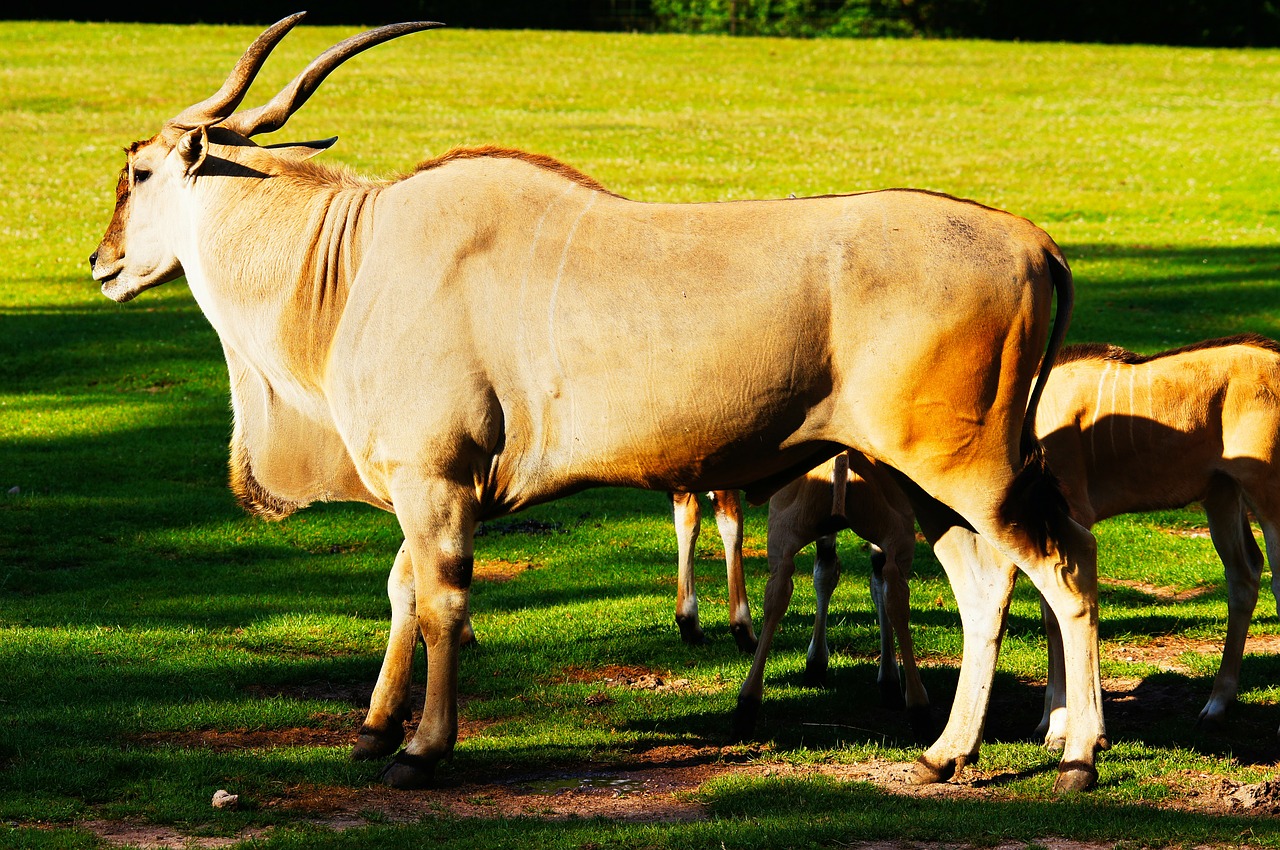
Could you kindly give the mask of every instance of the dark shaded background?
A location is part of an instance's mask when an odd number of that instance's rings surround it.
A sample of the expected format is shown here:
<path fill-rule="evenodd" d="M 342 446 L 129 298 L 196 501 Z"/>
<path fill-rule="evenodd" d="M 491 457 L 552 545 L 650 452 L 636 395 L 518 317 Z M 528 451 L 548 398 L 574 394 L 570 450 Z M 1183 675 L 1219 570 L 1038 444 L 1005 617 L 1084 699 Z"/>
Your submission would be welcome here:
<path fill-rule="evenodd" d="M 820 31 L 822 21 L 852 14 L 893 22 L 888 31 L 935 37 L 972 37 L 1005 40 L 1098 42 L 1217 46 L 1280 46 L 1280 0 L 981 0 L 723 0 L 718 6 L 737 11 L 735 20 L 805 16 L 815 24 L 806 31 Z M 406 20 L 438 20 L 455 27 L 646 31 L 679 28 L 671 16 L 657 15 L 654 0 L 487 0 L 362 0 L 358 2 L 327 0 L 221 0 L 217 3 L 93 3 L 82 0 L 29 0 L 0 8 L 0 18 L 133 22 L 267 24 L 305 8 L 311 24 L 374 25 Z M 751 26 L 728 26 L 724 30 L 752 35 Z M 693 8 L 699 5 L 695 0 L 682 5 Z"/>

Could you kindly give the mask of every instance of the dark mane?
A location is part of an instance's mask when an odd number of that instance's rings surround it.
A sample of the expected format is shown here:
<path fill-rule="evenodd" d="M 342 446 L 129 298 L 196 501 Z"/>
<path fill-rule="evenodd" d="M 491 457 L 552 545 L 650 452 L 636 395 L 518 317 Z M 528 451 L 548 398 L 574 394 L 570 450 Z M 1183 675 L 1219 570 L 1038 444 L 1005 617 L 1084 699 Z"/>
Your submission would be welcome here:
<path fill-rule="evenodd" d="M 434 169 L 454 161 L 481 158 L 496 158 L 517 159 L 557 174 L 590 189 L 617 196 L 594 179 L 572 167 L 546 155 L 531 153 L 514 149 L 487 145 L 476 147 L 462 147 L 453 149 L 438 157 L 419 163 L 415 169 L 415 173 Z"/>
<path fill-rule="evenodd" d="M 1100 360 L 1135 365 L 1192 352 L 1241 345 L 1256 347 L 1280 355 L 1280 343 L 1259 334 L 1250 332 L 1202 341 L 1151 355 L 1141 355 L 1118 346 L 1102 343 L 1088 343 L 1065 346 L 1058 354 L 1057 364 L 1083 360 Z"/>

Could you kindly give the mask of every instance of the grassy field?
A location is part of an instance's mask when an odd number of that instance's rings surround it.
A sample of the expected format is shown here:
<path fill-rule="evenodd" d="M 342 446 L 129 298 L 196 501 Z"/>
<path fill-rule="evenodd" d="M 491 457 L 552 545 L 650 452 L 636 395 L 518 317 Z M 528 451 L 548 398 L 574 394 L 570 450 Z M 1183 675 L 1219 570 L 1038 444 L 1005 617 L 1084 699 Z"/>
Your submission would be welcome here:
<path fill-rule="evenodd" d="M 229 411 L 219 343 L 180 282 L 120 307 L 100 297 L 85 264 L 108 220 L 122 147 L 214 90 L 256 31 L 245 28 L 0 23 L 0 30 L 0 409 L 0 847 L 91 847 L 100 840 L 87 822 L 146 824 L 209 837 L 274 826 L 257 844 L 274 847 L 526 846 L 567 847 L 834 847 L 861 840 L 1042 841 L 1052 836 L 1126 845 L 1280 843 L 1275 818 L 1206 804 L 1223 789 L 1272 778 L 1280 752 L 1280 660 L 1266 651 L 1246 656 L 1240 701 L 1226 730 L 1195 728 L 1216 667 L 1226 610 L 1221 570 L 1196 509 L 1117 519 L 1098 526 L 1104 587 L 1101 632 L 1113 750 L 1101 757 L 1099 790 L 1061 801 L 1050 793 L 1057 759 L 1028 740 L 1039 715 L 1045 660 L 1035 597 L 1020 584 L 1012 612 L 978 779 L 940 796 L 905 795 L 817 771 L 910 761 L 920 750 L 903 715 L 880 708 L 874 682 L 878 645 L 866 587 L 867 553 L 856 539 L 841 542 L 847 579 L 836 595 L 831 686 L 823 692 L 799 684 L 813 607 L 804 570 L 770 669 L 759 745 L 728 746 L 728 718 L 749 663 L 727 638 L 724 577 L 712 525 L 704 531 L 699 564 L 704 624 L 716 642 L 694 650 L 679 644 L 672 619 L 675 543 L 663 495 L 610 489 L 586 493 L 484 527 L 473 606 L 481 645 L 462 660 L 463 738 L 441 784 L 483 813 L 509 779 L 630 770 L 642 759 L 678 753 L 716 773 L 687 797 L 707 819 L 636 825 L 621 818 L 548 820 L 557 797 L 528 793 L 524 816 L 460 818 L 424 792 L 400 796 L 395 818 L 375 794 L 377 768 L 345 757 L 381 659 L 386 623 L 385 576 L 401 537 L 392 517 L 358 506 L 324 505 L 272 526 L 243 516 L 225 487 Z M 1247 330 L 1280 338 L 1280 52 L 913 41 L 787 41 L 693 37 L 438 30 L 385 45 L 344 65 L 273 141 L 341 136 L 326 160 L 388 177 L 459 144 L 501 143 L 556 156 L 639 201 L 705 201 L 913 186 L 971 198 L 1029 217 L 1055 236 L 1072 262 L 1079 292 L 1071 340 L 1113 342 L 1144 352 Z M 946 717 L 961 643 L 958 614 L 938 565 L 919 546 L 912 619 L 938 719 Z M 258 104 L 348 30 L 303 27 L 284 41 L 246 102 Z M 766 574 L 763 508 L 749 513 L 747 570 L 756 614 Z M 1273 600 L 1264 594 L 1252 634 L 1280 638 Z M 219 787 L 241 794 L 240 811 L 213 811 L 208 801 Z M 325 817 L 351 808 L 363 826 L 339 831 Z M 621 675 L 664 679 L 664 687 L 623 688 Z"/>

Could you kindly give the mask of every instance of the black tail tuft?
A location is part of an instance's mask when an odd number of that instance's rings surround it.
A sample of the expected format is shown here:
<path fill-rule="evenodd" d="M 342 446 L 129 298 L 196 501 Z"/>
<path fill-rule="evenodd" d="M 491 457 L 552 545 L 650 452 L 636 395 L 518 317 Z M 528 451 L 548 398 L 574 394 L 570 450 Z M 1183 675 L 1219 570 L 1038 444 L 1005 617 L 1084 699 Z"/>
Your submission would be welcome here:
<path fill-rule="evenodd" d="M 1069 505 L 1058 479 L 1048 467 L 1043 447 L 1038 442 L 1033 445 L 1021 471 L 1014 477 L 1001 507 L 1001 516 L 1004 521 L 1027 531 L 1035 542 L 1041 554 L 1048 554 L 1048 542 L 1061 540 L 1067 535 L 1070 518 Z"/>

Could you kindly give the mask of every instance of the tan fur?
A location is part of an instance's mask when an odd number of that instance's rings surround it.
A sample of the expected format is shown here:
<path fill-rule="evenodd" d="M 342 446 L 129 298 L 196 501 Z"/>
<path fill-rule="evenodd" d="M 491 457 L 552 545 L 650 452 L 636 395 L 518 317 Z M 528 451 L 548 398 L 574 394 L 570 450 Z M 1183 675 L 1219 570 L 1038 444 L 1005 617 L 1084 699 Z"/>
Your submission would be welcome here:
<path fill-rule="evenodd" d="M 1097 671 L 1092 538 L 1074 526 L 1041 542 L 1034 527 L 1051 522 L 1052 505 L 1024 511 L 1025 528 L 1003 519 L 1002 502 L 1031 449 L 1022 438 L 1037 368 L 1062 342 L 1072 287 L 1064 258 L 1048 235 L 1020 217 L 929 193 L 898 190 L 794 201 L 647 205 L 622 198 L 549 158 L 496 148 L 460 149 L 391 184 L 356 180 L 263 148 L 233 129 L 273 128 L 347 54 L 428 24 L 385 27 L 347 39 L 318 58 L 266 107 L 227 117 L 291 18 L 269 29 L 246 53 L 219 94 L 184 111 L 129 157 L 153 176 L 130 187 L 92 261 L 105 295 L 122 301 L 183 274 L 222 342 L 228 364 L 242 481 L 252 501 L 361 500 L 395 512 L 407 538 L 388 589 L 396 609 L 388 653 L 359 753 L 384 751 L 393 719 L 402 716 L 414 628 L 426 642 L 430 671 L 424 716 L 403 757 L 383 777 L 393 785 L 419 785 L 456 740 L 457 647 L 466 627 L 469 597 L 461 579 L 477 522 L 591 486 L 616 485 L 675 491 L 744 489 L 757 500 L 847 447 L 890 465 L 911 480 L 970 622 L 953 721 L 921 760 L 917 775 L 936 780 L 976 757 L 1001 621 L 1017 564 L 1041 586 L 1062 619 L 1072 674 L 1074 726 L 1059 783 L 1067 789 L 1090 785 L 1094 752 L 1103 739 Z M 774 577 L 765 614 L 790 592 Z"/>

